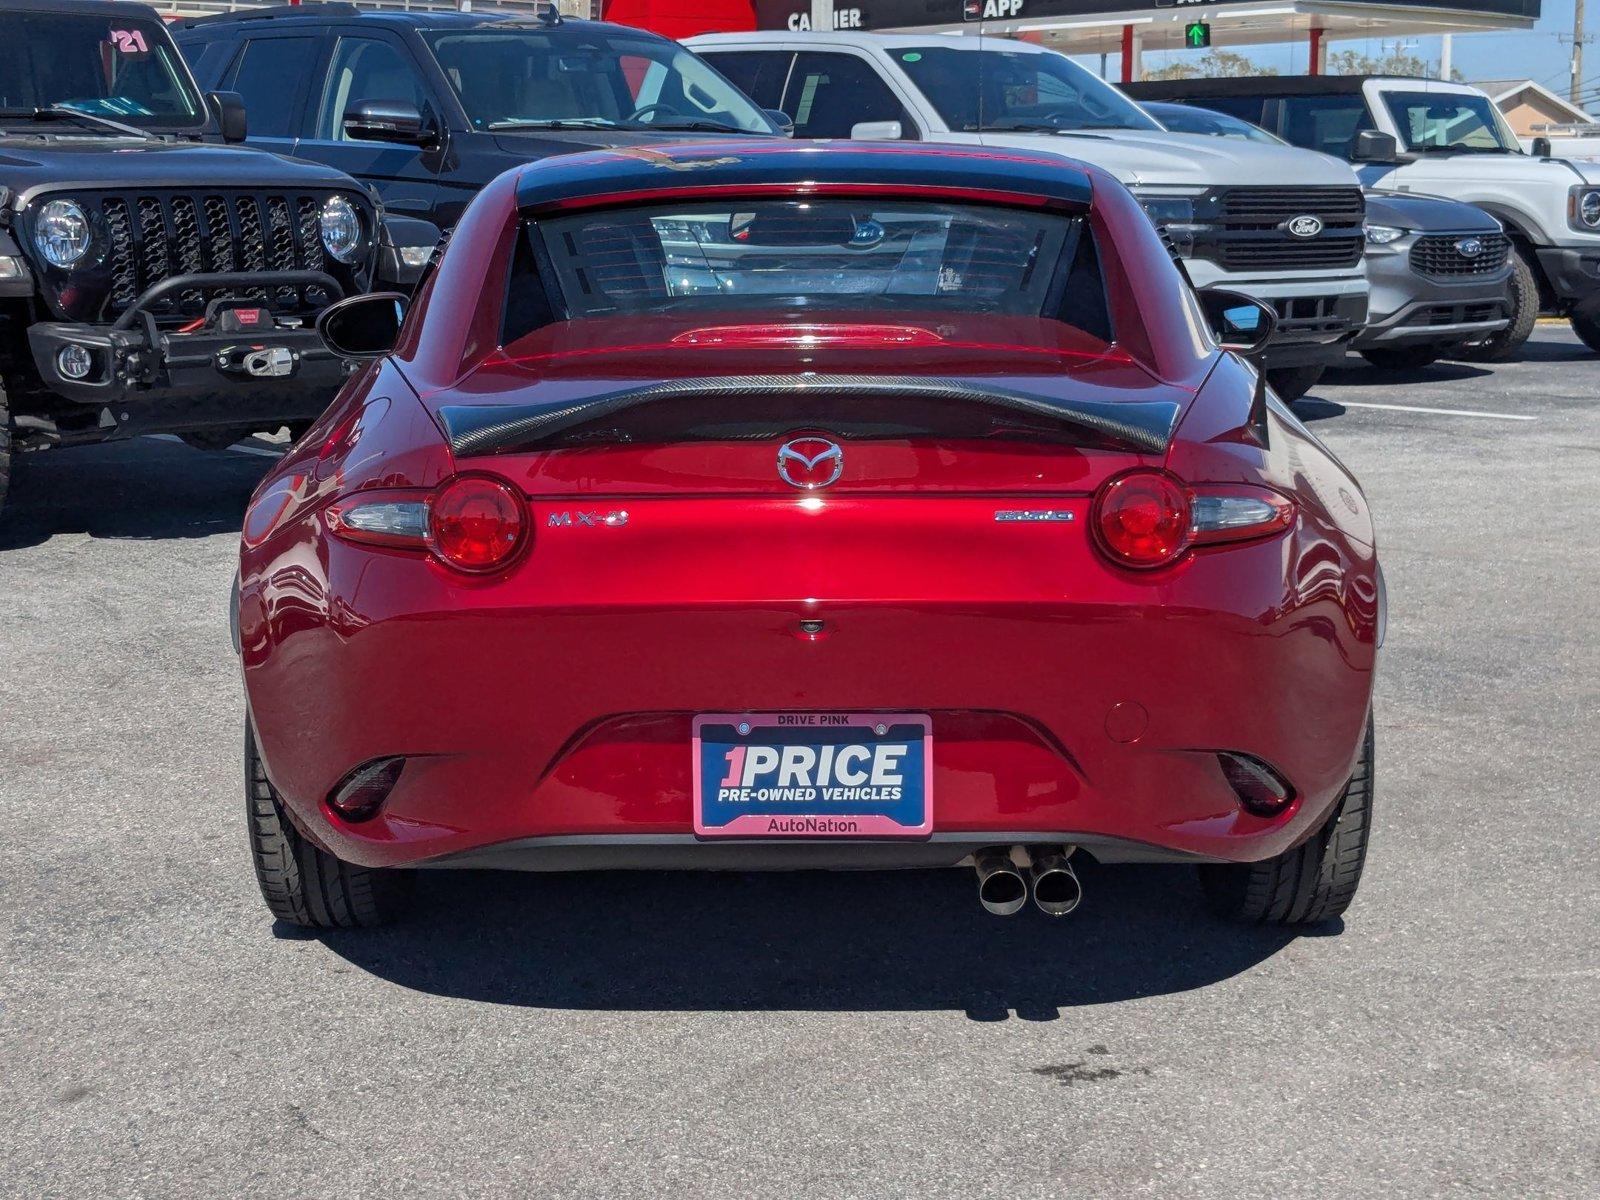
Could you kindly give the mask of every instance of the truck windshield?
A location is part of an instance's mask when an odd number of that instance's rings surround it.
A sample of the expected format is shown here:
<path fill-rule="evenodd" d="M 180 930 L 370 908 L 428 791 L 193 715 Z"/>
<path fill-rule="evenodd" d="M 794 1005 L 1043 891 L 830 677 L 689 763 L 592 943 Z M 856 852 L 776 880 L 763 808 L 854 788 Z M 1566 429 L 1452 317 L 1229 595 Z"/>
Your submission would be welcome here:
<path fill-rule="evenodd" d="M 1059 264 L 1077 238 L 1079 218 L 1001 208 L 900 201 L 844 201 L 742 200 L 734 203 L 657 206 L 589 213 L 540 221 L 535 227 L 554 270 L 560 296 L 572 317 L 715 310 L 802 308 L 837 311 L 907 310 L 922 313 L 992 313 L 1036 317 L 1061 307 Z"/>
<path fill-rule="evenodd" d="M 438 32 L 425 35 L 475 130 L 503 130 L 574 127 L 698 130 L 774 134 L 778 131 L 758 107 L 706 63 L 673 42 L 594 29 L 512 30 L 479 28 L 468 32 Z"/>
<path fill-rule="evenodd" d="M 1520 146 L 1501 120 L 1492 100 L 1481 94 L 1410 92 L 1384 92 L 1384 99 L 1407 149 L 1419 152 L 1444 151 L 1521 153 Z"/>
<path fill-rule="evenodd" d="M 951 129 L 960 132 L 996 131 L 1059 132 L 1098 129 L 1127 129 L 1161 132 L 1161 126 L 1116 90 L 1060 53 L 994 49 L 962 50 L 933 44 L 889 51 L 896 62 Z"/>
<path fill-rule="evenodd" d="M 0 39 L 0 118 L 28 117 L 37 109 L 64 108 L 141 127 L 198 128 L 206 122 L 205 108 L 163 25 L 133 12 L 111 16 L 98 12 L 35 12 L 7 13 L 5 34 Z"/>

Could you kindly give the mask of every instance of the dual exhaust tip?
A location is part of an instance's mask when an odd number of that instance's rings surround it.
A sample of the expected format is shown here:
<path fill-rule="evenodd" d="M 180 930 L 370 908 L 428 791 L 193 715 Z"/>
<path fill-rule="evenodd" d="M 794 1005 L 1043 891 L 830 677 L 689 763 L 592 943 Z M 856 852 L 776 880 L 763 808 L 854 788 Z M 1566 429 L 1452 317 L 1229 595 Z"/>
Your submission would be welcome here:
<path fill-rule="evenodd" d="M 1011 853 L 997 847 L 975 854 L 973 861 L 978 880 L 979 900 L 987 912 L 999 916 L 1009 916 L 1021 911 L 1031 895 L 1036 908 L 1050 916 L 1066 916 L 1077 908 L 1082 898 L 1081 884 L 1069 860 L 1072 848 L 1058 846 L 1034 851 L 1022 846 L 1021 853 L 1029 865 L 1019 870 Z"/>

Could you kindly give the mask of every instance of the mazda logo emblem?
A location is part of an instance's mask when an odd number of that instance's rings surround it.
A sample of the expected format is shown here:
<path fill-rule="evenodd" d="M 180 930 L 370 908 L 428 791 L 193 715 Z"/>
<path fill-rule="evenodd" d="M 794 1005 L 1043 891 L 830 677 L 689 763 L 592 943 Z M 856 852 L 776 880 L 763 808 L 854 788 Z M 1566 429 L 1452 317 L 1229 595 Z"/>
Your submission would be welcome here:
<path fill-rule="evenodd" d="M 839 479 L 843 469 L 842 449 L 839 445 L 823 437 L 810 436 L 792 439 L 781 446 L 777 453 L 777 469 L 780 479 L 794 487 L 809 491 L 825 488 Z"/>
<path fill-rule="evenodd" d="M 1309 214 L 1304 214 L 1295 217 L 1288 221 L 1286 225 L 1287 230 L 1293 237 L 1308 239 L 1318 236 L 1324 228 L 1324 223 L 1319 217 Z"/>
<path fill-rule="evenodd" d="M 1455 248 L 1463 257 L 1474 258 L 1481 254 L 1484 248 L 1482 241 L 1474 237 L 1468 237 L 1458 240 L 1455 244 Z"/>

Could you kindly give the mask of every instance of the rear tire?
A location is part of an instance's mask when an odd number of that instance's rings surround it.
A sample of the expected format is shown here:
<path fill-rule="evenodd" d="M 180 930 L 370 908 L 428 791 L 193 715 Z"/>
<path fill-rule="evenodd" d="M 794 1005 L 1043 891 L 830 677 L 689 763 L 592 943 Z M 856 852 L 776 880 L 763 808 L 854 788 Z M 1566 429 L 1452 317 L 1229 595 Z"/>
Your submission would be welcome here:
<path fill-rule="evenodd" d="M 1442 347 L 1428 345 L 1409 347 L 1377 347 L 1359 351 L 1362 357 L 1374 366 L 1384 370 L 1406 371 L 1422 369 L 1436 362 L 1442 355 Z"/>
<path fill-rule="evenodd" d="M 1205 864 L 1199 868 L 1201 885 L 1214 910 L 1225 917 L 1246 922 L 1285 925 L 1315 924 L 1340 917 L 1354 899 L 1363 871 L 1370 831 L 1374 775 L 1374 734 L 1370 716 L 1361 753 L 1339 802 L 1323 827 L 1302 845 L 1275 858 L 1252 864 Z"/>
<path fill-rule="evenodd" d="M 375 926 L 395 917 L 404 906 L 409 876 L 404 872 L 366 868 L 344 862 L 308 842 L 292 824 L 266 774 L 247 721 L 245 741 L 245 773 L 248 831 L 255 871 L 262 896 L 274 917 L 289 924 L 313 928 L 333 929 Z"/>
<path fill-rule="evenodd" d="M 1540 311 L 1541 299 L 1537 278 L 1521 250 L 1514 245 L 1510 255 L 1512 274 L 1507 288 L 1511 307 L 1511 321 L 1505 328 L 1479 341 L 1471 343 L 1452 356 L 1462 361 L 1483 362 L 1498 362 L 1510 358 L 1531 336 Z"/>
<path fill-rule="evenodd" d="M 1574 314 L 1569 318 L 1572 329 L 1582 342 L 1592 351 L 1600 354 L 1600 309 L 1582 316 Z"/>
<path fill-rule="evenodd" d="M 1290 368 L 1268 369 L 1266 373 L 1267 381 L 1283 402 L 1290 402 L 1300 398 L 1316 386 L 1326 369 L 1324 365 L 1315 365 Z"/>

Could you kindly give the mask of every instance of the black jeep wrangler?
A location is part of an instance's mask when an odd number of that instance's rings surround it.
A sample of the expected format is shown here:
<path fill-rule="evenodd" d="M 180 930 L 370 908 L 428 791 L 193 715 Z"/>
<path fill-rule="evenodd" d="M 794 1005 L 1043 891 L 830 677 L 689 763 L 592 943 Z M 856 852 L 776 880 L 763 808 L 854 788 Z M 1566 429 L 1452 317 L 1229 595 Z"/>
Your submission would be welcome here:
<path fill-rule="evenodd" d="M 124 0 L 0 0 L 0 344 L 0 505 L 5 499 L 12 452 L 165 432 L 204 448 L 221 448 L 255 431 L 302 426 L 317 417 L 345 377 L 344 363 L 325 347 L 313 329 L 318 312 L 341 298 L 368 290 L 379 254 L 380 212 L 363 188 L 343 172 L 229 144 L 245 137 L 244 107 L 235 95 L 201 95 L 156 11 Z"/>

